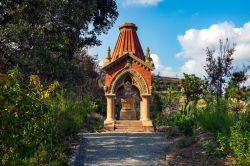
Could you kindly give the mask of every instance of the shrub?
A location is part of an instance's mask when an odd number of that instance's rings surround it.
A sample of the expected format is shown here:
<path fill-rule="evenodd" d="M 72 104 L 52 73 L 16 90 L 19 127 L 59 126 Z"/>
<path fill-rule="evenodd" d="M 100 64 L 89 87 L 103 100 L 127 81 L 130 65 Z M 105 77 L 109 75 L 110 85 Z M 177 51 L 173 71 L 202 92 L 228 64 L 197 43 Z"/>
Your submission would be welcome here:
<path fill-rule="evenodd" d="M 217 136 L 217 141 L 219 148 L 221 151 L 225 151 L 229 149 L 229 147 L 230 135 L 223 133 L 218 133 Z"/>
<path fill-rule="evenodd" d="M 234 125 L 235 121 L 235 117 L 233 113 L 231 113 L 226 110 L 222 110 L 222 108 L 220 108 L 225 106 L 219 106 L 215 104 L 208 104 L 206 108 L 201 110 L 197 110 L 196 114 L 196 118 L 199 123 L 204 129 L 217 133 L 230 133 L 230 127 Z"/>
<path fill-rule="evenodd" d="M 183 114 L 182 114 L 179 112 L 174 112 L 168 115 L 167 114 L 163 115 L 157 115 L 157 117 L 153 120 L 154 126 L 158 127 L 161 126 L 171 126 L 175 125 L 179 127 L 180 132 L 186 136 L 190 136 L 193 135 L 195 123 L 194 124 L 194 119 L 190 116 Z"/>
<path fill-rule="evenodd" d="M 180 114 L 180 116 L 176 117 L 176 120 L 175 118 L 174 122 L 178 127 L 181 133 L 185 135 L 186 136 L 192 136 L 194 132 L 194 125 L 195 125 L 194 121 L 191 116 L 183 115 L 185 114 Z"/>
<path fill-rule="evenodd" d="M 53 83 L 46 88 L 41 84 L 38 76 L 34 75 L 30 76 L 29 84 L 25 87 L 20 81 L 24 79 L 16 67 L 15 69 L 10 70 L 7 75 L 0 74 L 0 132 L 1 136 L 0 145 L 0 165 L 35 165 L 39 159 L 40 165 L 66 165 L 68 160 L 69 148 L 70 142 L 75 138 L 77 133 L 85 121 L 86 115 L 97 108 L 91 95 L 86 94 L 81 97 L 67 93 L 59 92 L 55 89 L 58 87 L 58 82 Z"/>
<path fill-rule="evenodd" d="M 215 141 L 211 139 L 207 139 L 202 142 L 202 146 L 210 153 L 214 152 L 217 146 L 215 142 L 213 142 Z"/>
<path fill-rule="evenodd" d="M 41 148 L 39 149 L 39 153 L 45 154 L 44 155 L 41 162 L 51 164 L 55 163 L 55 165 L 63 165 L 68 162 L 69 146 L 72 140 L 77 139 L 77 134 L 80 129 L 84 124 L 88 113 L 94 110 L 96 107 L 95 103 L 93 102 L 93 98 L 88 94 L 84 94 L 83 96 L 79 96 L 61 91 L 57 93 L 57 95 L 48 102 L 52 108 L 52 113 L 50 117 L 51 118 L 50 125 L 50 134 L 48 137 L 52 140 L 45 144 L 41 144 Z"/>
<path fill-rule="evenodd" d="M 88 131 L 93 132 L 99 130 L 103 128 L 103 118 L 99 115 L 95 113 L 91 114 L 89 114 L 86 119 L 86 122 L 83 124 L 85 124 L 85 128 L 89 129 L 88 130 Z"/>
<path fill-rule="evenodd" d="M 233 127 L 231 127 L 231 131 L 230 140 L 229 145 L 230 143 L 230 147 L 235 155 L 237 160 L 238 165 L 250 165 L 250 112 L 246 112 L 248 113 L 243 114 Z"/>
<path fill-rule="evenodd" d="M 188 147 L 194 143 L 194 139 L 191 137 L 182 136 L 178 142 L 178 146 L 181 148 L 183 148 Z"/>
<path fill-rule="evenodd" d="M 58 82 L 53 83 L 46 89 L 42 86 L 40 82 L 39 77 L 34 75 L 30 76 L 29 84 L 25 87 L 22 86 L 21 81 L 23 78 L 21 74 L 18 70 L 18 68 L 13 68 L 15 69 L 10 70 L 7 75 L 0 75 L 0 123 L 1 121 L 0 129 L 1 133 L 0 158 L 0 165 L 28 165 L 33 163 L 33 159 L 38 148 L 41 143 L 46 144 L 50 139 L 47 134 L 50 129 L 50 124 L 51 106 L 46 102 L 52 97 L 55 90 L 58 86 Z"/>
<path fill-rule="evenodd" d="M 167 115 L 165 115 L 157 114 L 153 120 L 153 125 L 156 127 L 162 126 L 166 126 L 169 125 L 168 119 Z"/>

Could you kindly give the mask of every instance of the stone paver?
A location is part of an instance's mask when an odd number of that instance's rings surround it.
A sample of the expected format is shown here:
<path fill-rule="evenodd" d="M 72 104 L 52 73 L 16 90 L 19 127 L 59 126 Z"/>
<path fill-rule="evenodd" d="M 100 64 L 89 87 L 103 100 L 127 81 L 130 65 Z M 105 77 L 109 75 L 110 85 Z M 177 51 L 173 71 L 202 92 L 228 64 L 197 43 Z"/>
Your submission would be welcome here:
<path fill-rule="evenodd" d="M 84 145 L 85 149 L 84 150 L 83 160 L 85 166 L 122 166 L 120 165 L 127 166 L 159 166 L 164 165 L 165 156 L 165 152 L 168 144 L 165 138 L 159 133 L 85 133 L 80 135 L 85 138 Z"/>

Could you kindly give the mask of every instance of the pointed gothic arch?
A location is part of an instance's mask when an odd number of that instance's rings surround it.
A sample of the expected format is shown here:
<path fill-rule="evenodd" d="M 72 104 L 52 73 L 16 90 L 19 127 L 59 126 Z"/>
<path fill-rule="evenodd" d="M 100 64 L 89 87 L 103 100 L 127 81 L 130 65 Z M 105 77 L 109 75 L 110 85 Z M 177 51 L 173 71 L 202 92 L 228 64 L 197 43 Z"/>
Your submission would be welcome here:
<path fill-rule="evenodd" d="M 128 68 L 128 69 L 123 70 L 117 73 L 115 77 L 112 80 L 110 86 L 110 93 L 115 94 L 117 90 L 123 81 L 123 80 L 129 73 L 132 77 L 132 85 L 136 86 L 139 90 L 141 95 L 142 94 L 149 94 L 149 89 L 147 85 L 146 81 L 137 71 L 132 68 Z"/>

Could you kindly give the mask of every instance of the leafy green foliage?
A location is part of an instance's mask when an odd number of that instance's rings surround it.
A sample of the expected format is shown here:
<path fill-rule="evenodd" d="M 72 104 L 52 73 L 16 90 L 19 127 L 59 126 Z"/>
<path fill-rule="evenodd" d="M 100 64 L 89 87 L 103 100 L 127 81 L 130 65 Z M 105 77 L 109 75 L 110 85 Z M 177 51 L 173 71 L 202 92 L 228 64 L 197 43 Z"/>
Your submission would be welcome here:
<path fill-rule="evenodd" d="M 250 92 L 249 91 L 246 87 L 241 85 L 243 83 L 247 80 L 248 77 L 246 73 L 247 71 L 248 70 L 244 70 L 242 71 L 234 72 L 232 75 L 231 82 L 230 80 L 229 85 L 227 89 L 226 88 L 226 92 L 225 96 L 228 98 L 233 98 L 237 100 L 245 100 L 250 96 Z"/>
<path fill-rule="evenodd" d="M 223 151 L 227 151 L 229 147 L 230 135 L 226 133 L 218 133 L 217 136 L 217 142 L 220 150 Z"/>
<path fill-rule="evenodd" d="M 83 124 L 86 116 L 92 110 L 96 109 L 96 105 L 91 96 L 87 94 L 81 98 L 71 95 L 67 97 L 61 92 L 60 94 L 56 89 L 59 85 L 57 81 L 46 88 L 40 83 L 39 77 L 35 75 L 31 75 L 27 87 L 22 86 L 20 82 L 24 79 L 18 69 L 16 68 L 10 70 L 7 75 L 1 74 L 0 77 L 0 129 L 1 138 L 0 153 L 0 165 L 33 165 L 39 161 L 42 165 L 62 165 L 67 163 L 68 158 L 69 144 L 75 137 L 80 128 Z"/>
<path fill-rule="evenodd" d="M 171 103 L 177 94 L 178 93 L 172 86 L 168 86 L 170 87 L 167 87 L 166 92 L 166 98 L 168 103 Z"/>
<path fill-rule="evenodd" d="M 0 4 L 1 15 L 0 22 L 0 62 L 1 66 L 0 71 L 4 73 L 11 67 L 18 65 L 22 71 L 26 76 L 33 74 L 39 75 L 43 83 L 48 84 L 55 80 L 59 81 L 62 87 L 69 89 L 70 88 L 75 90 L 75 92 L 82 92 L 84 88 L 91 87 L 91 78 L 95 79 L 97 76 L 96 70 L 97 66 L 95 57 L 91 57 L 86 53 L 86 49 L 91 46 L 100 45 L 100 41 L 96 36 L 107 32 L 112 26 L 118 15 L 115 0 L 69 0 L 55 0 L 51 1 L 37 0 L 36 1 L 30 0 L 17 1 L 15 0 L 2 0 Z"/>
<path fill-rule="evenodd" d="M 1 75 L 0 80 L 0 84 L 1 90 L 0 92 L 1 100 L 0 108 L 1 112 L 0 116 L 1 126 L 1 154 L 2 162 L 15 165 L 19 163 L 24 164 L 27 158 L 31 157 L 35 153 L 34 148 L 42 142 L 48 141 L 46 134 L 48 132 L 49 116 L 51 112 L 50 107 L 46 103 L 54 89 L 58 86 L 57 82 L 53 84 L 46 90 L 42 87 L 38 78 L 39 77 L 33 76 L 30 77 L 30 82 L 27 89 L 27 92 L 24 92 L 20 84 L 19 79 L 21 75 L 16 67 L 8 72 L 8 75 Z"/>
<path fill-rule="evenodd" d="M 162 112 L 163 108 L 163 104 L 161 95 L 159 93 L 155 93 L 153 97 L 153 112 L 157 114 Z"/>
<path fill-rule="evenodd" d="M 196 76 L 193 74 L 185 74 L 184 72 L 184 79 L 182 79 L 181 84 L 183 88 L 184 92 L 183 92 L 187 99 L 187 103 L 189 103 L 191 101 L 197 101 L 201 96 L 204 90 L 204 81 L 200 78 Z"/>
<path fill-rule="evenodd" d="M 153 125 L 156 127 L 162 126 L 166 126 L 169 125 L 168 120 L 168 118 L 169 116 L 158 114 L 153 118 Z"/>
<path fill-rule="evenodd" d="M 103 128 L 103 121 L 101 117 L 93 115 L 94 114 L 89 114 L 91 115 L 88 115 L 84 124 L 85 128 L 89 129 L 88 130 L 88 131 L 93 132 L 99 130 Z"/>
<path fill-rule="evenodd" d="M 202 146 L 210 153 L 215 151 L 216 147 L 216 146 L 215 142 L 211 139 L 207 139 L 202 142 Z"/>
<path fill-rule="evenodd" d="M 179 129 L 181 132 L 182 133 L 186 136 L 192 136 L 194 132 L 195 123 L 192 117 L 191 116 L 187 116 L 187 115 L 182 114 L 177 118 L 175 119 L 175 123 L 179 128 Z"/>
<path fill-rule="evenodd" d="M 201 126 L 209 131 L 211 131 L 217 134 L 216 144 L 216 148 L 211 150 L 212 151 L 211 155 L 214 157 L 219 157 L 224 156 L 232 151 L 235 156 L 237 160 L 237 165 L 249 165 L 250 161 L 249 150 L 250 144 L 249 140 L 250 136 L 249 126 L 250 126 L 250 116 L 249 110 L 237 116 L 234 112 L 230 112 L 228 108 L 222 105 L 214 104 L 209 104 L 206 109 L 202 110 L 197 110 L 200 111 L 196 113 L 196 118 Z M 205 147 L 209 150 L 211 148 Z M 224 102 L 219 102 L 222 103 Z"/>
<path fill-rule="evenodd" d="M 178 112 L 174 112 L 174 113 L 167 115 L 161 115 L 159 114 L 153 121 L 154 126 L 171 126 L 175 125 L 179 127 L 180 132 L 186 136 L 192 136 L 194 131 L 195 124 L 194 119 L 190 116 L 183 114 L 182 114 Z"/>
<path fill-rule="evenodd" d="M 206 140 L 202 141 L 202 145 L 203 147 L 208 153 L 211 159 L 212 158 L 221 157 L 225 157 L 226 155 L 226 153 L 222 150 L 218 148 L 218 142 L 217 144 L 216 140 L 212 139 L 204 139 Z"/>
<path fill-rule="evenodd" d="M 240 165 L 249 165 L 250 163 L 250 122 L 250 112 L 246 112 L 248 113 L 243 114 L 233 127 L 231 127 L 231 131 L 230 140 L 229 145 L 230 143 L 230 147 L 235 155 L 237 160 L 237 164 Z"/>
<path fill-rule="evenodd" d="M 230 133 L 230 127 L 234 125 L 236 118 L 233 114 L 227 111 L 227 109 L 221 105 L 211 103 L 207 105 L 207 107 L 203 110 L 198 110 L 197 113 L 196 118 L 199 123 L 204 129 L 217 133 L 221 132 L 222 133 Z"/>

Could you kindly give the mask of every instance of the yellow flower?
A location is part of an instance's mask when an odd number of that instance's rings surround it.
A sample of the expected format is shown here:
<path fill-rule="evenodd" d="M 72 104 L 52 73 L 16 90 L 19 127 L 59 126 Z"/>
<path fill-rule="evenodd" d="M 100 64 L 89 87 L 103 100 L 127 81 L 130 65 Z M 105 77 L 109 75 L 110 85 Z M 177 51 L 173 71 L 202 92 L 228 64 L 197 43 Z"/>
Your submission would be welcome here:
<path fill-rule="evenodd" d="M 197 104 L 197 108 L 205 108 L 206 106 L 206 101 L 203 99 L 199 99 L 201 100 L 198 100 Z"/>
<path fill-rule="evenodd" d="M 49 93 L 50 92 L 46 91 L 44 93 L 44 98 L 48 98 L 49 97 Z"/>
<path fill-rule="evenodd" d="M 181 96 L 179 99 L 179 105 L 184 106 L 187 100 L 185 96 Z"/>

